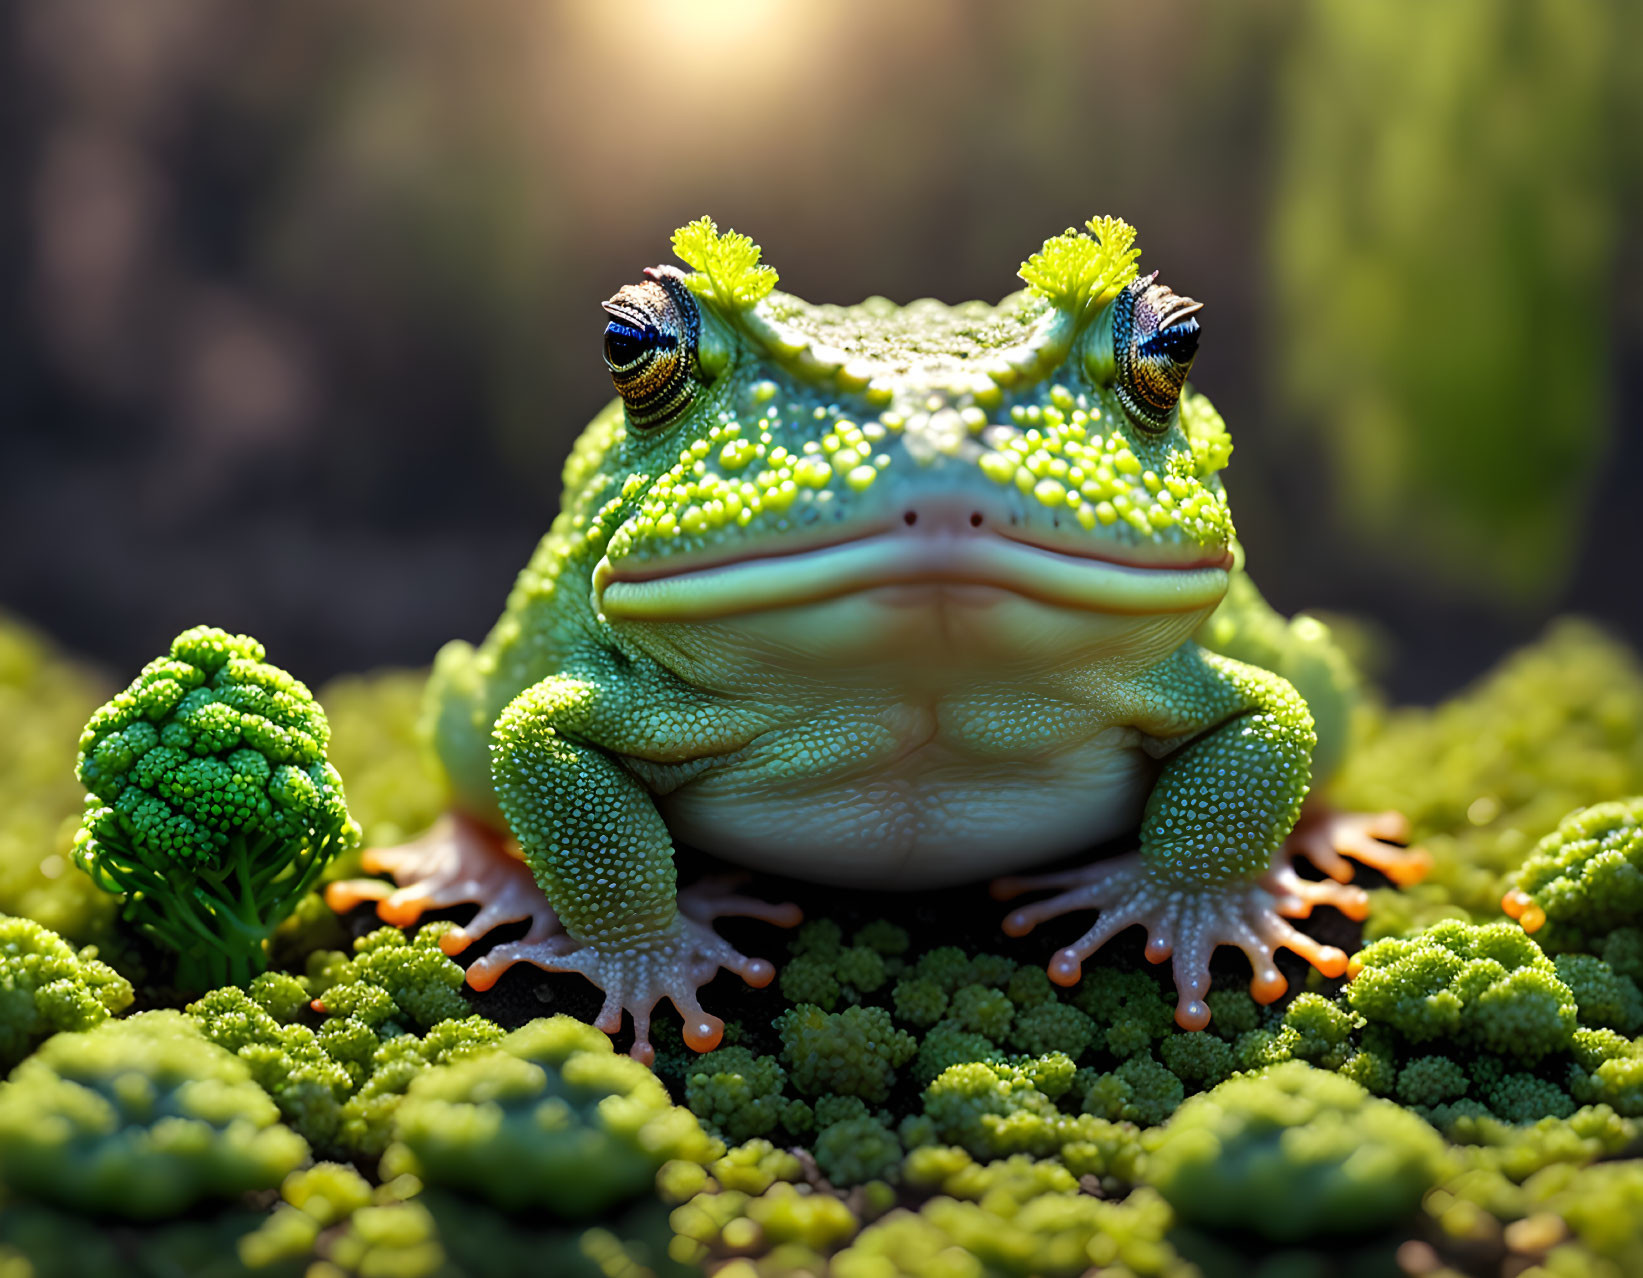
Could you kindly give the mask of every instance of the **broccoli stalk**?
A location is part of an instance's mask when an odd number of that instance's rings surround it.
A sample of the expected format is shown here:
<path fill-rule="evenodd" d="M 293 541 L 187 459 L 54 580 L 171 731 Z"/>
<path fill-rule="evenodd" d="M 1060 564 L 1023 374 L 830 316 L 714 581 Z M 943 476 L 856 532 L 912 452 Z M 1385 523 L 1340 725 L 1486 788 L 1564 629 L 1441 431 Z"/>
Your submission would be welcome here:
<path fill-rule="evenodd" d="M 125 917 L 178 956 L 177 983 L 192 990 L 247 983 L 267 966 L 268 938 L 314 884 L 331 857 L 359 842 L 359 829 L 349 816 L 339 776 L 325 757 L 330 732 L 323 711 L 304 685 L 264 660 L 264 647 L 252 638 L 199 626 L 178 636 L 167 655 L 148 664 L 130 686 L 93 714 L 81 736 L 78 776 L 89 792 L 86 814 L 75 841 L 74 860 L 103 890 L 125 895 Z"/>

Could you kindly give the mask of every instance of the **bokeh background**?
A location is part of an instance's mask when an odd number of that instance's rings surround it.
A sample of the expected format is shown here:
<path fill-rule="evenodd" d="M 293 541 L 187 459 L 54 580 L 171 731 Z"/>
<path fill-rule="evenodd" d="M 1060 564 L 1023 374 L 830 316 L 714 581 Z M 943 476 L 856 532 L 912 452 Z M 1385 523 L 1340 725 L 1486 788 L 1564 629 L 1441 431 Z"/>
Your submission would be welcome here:
<path fill-rule="evenodd" d="M 123 673 L 199 620 L 257 633 L 275 660 L 316 683 L 340 671 L 426 662 L 445 638 L 481 636 L 556 506 L 559 465 L 577 430 L 612 393 L 600 359 L 601 299 L 666 253 L 671 228 L 705 211 L 761 241 L 785 288 L 816 301 L 997 298 L 1041 239 L 1100 211 L 1139 227 L 1144 266 L 1207 304 L 1196 382 L 1224 412 L 1238 446 L 1227 482 L 1257 580 L 1281 608 L 1327 608 L 1368 619 L 1387 657 L 1382 676 L 1398 697 L 1428 699 L 1470 678 L 1558 612 L 1578 609 L 1643 642 L 1643 239 L 1643 6 L 1594 0 L 1247 0 L 1243 4 L 832 0 L 640 0 L 555 4 L 540 0 L 19 0 L 0 9 L 0 606 Z"/>

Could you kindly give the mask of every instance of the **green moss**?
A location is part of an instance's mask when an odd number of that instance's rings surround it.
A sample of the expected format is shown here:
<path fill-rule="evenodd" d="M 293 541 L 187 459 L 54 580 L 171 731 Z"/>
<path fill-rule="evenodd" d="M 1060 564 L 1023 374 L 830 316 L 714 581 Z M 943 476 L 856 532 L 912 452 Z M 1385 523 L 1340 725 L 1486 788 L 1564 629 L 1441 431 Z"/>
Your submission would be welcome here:
<path fill-rule="evenodd" d="M 11 1190 L 77 1209 L 150 1220 L 176 1214 L 203 1199 L 274 1187 L 308 1155 L 303 1138 L 280 1124 L 278 1111 L 241 1059 L 201 1037 L 191 1020 L 180 1013 L 162 1010 L 106 1022 L 88 1031 L 56 1035 L 18 1068 L 0 1092 L 0 1175 Z"/>
<path fill-rule="evenodd" d="M 1152 1161 L 1151 1180 L 1184 1220 L 1214 1229 L 1248 1230 L 1279 1241 L 1384 1227 L 1410 1215 L 1444 1170 L 1444 1145 L 1432 1127 L 1390 1102 L 1374 1098 L 1355 1083 L 1296 1061 L 1257 1075 L 1233 1079 L 1183 1105 L 1169 1125 Z"/>

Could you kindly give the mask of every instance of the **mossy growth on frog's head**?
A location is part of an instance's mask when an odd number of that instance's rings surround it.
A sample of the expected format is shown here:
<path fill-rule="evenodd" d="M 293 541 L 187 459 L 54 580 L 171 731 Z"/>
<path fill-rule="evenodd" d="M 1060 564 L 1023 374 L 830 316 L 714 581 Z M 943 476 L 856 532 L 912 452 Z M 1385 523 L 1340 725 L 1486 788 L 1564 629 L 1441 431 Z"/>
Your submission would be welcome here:
<path fill-rule="evenodd" d="M 1184 384 L 1199 341 L 1199 305 L 1139 271 L 1135 230 L 1117 218 L 1102 217 L 1048 239 L 1019 268 L 1027 287 L 996 302 L 894 304 L 878 296 L 850 306 L 813 304 L 777 290 L 778 275 L 751 238 L 701 217 L 674 233 L 673 246 L 683 266 L 653 266 L 606 301 L 605 360 L 621 399 L 591 427 L 567 471 L 569 533 L 603 555 L 609 580 L 647 580 L 780 552 L 802 551 L 934 520 L 951 521 L 964 537 L 992 535 L 1095 562 L 1190 571 L 1225 567 L 1234 531 L 1219 475 L 1232 449 L 1218 413 Z"/>

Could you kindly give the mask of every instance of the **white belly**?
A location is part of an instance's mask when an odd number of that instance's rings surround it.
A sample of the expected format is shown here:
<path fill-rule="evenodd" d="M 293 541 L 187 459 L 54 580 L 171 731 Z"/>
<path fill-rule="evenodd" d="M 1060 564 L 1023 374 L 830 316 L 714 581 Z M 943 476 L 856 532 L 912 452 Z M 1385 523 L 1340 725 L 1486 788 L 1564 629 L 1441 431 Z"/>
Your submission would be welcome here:
<path fill-rule="evenodd" d="M 1031 866 L 1135 829 L 1158 766 L 1133 743 L 1135 734 L 1115 729 L 1057 755 L 1026 760 L 977 759 L 935 740 L 864 774 L 764 783 L 755 774 L 708 776 L 659 800 L 669 828 L 683 841 L 752 868 L 818 882 L 866 887 L 912 889 L 976 881 Z"/>

